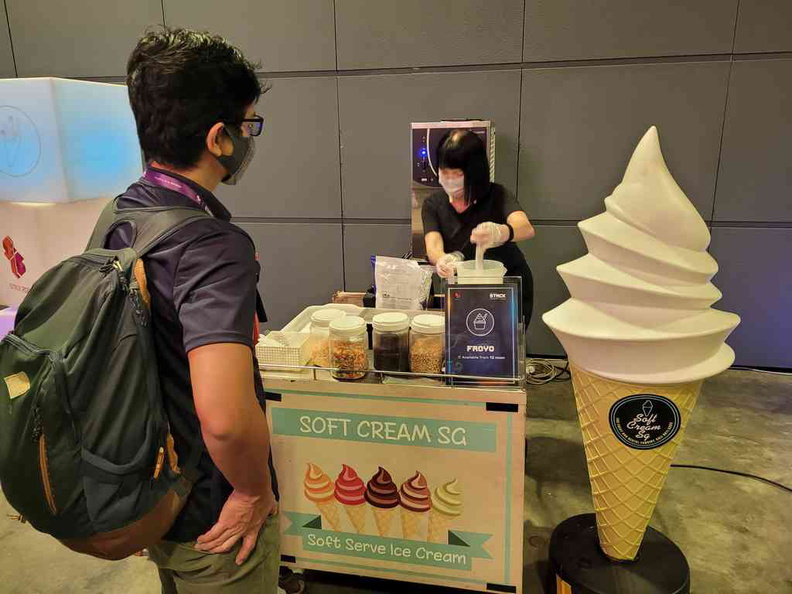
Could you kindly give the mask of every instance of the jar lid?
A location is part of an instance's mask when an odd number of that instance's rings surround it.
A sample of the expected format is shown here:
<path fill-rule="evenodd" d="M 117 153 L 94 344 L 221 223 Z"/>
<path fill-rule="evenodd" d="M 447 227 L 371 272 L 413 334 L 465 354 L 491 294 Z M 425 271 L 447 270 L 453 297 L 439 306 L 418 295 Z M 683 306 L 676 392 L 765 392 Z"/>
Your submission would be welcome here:
<path fill-rule="evenodd" d="M 443 334 L 445 327 L 445 319 L 443 316 L 427 314 L 416 315 L 413 319 L 412 324 L 412 329 L 425 334 Z"/>
<path fill-rule="evenodd" d="M 314 312 L 311 317 L 312 324 L 322 327 L 328 327 L 332 321 L 347 316 L 343 310 L 332 308 L 324 308 Z"/>
<path fill-rule="evenodd" d="M 372 318 L 373 326 L 376 331 L 383 332 L 398 332 L 408 329 L 410 323 L 409 318 L 405 313 L 397 312 L 380 313 Z"/>
<path fill-rule="evenodd" d="M 366 333 L 366 323 L 364 319 L 360 317 L 353 316 L 351 317 L 344 317 L 333 320 L 330 324 L 330 330 L 338 336 L 347 337 L 352 337 Z"/>

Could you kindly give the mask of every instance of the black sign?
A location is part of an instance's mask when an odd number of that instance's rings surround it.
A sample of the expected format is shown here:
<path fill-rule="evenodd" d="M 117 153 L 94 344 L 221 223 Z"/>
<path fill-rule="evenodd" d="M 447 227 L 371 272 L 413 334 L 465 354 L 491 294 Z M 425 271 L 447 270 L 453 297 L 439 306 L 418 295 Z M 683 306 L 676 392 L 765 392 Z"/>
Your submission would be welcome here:
<path fill-rule="evenodd" d="M 447 298 L 448 308 L 448 355 L 447 368 L 452 374 L 505 378 L 514 378 L 518 376 L 517 358 L 518 350 L 517 319 L 518 289 L 515 285 L 455 285 L 449 287 Z"/>
<path fill-rule="evenodd" d="M 630 448 L 643 450 L 657 448 L 670 441 L 677 433 L 681 426 L 681 416 L 678 407 L 670 400 L 663 396 L 648 394 L 637 394 L 620 399 L 611 407 L 609 418 L 611 428 L 617 439 Z"/>

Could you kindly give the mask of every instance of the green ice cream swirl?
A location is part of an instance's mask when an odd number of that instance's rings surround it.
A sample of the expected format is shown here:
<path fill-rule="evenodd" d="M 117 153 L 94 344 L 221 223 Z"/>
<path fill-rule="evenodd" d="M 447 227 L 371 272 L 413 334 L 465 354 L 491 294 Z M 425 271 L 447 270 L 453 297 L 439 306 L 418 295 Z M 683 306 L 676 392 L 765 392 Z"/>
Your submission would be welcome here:
<path fill-rule="evenodd" d="M 463 510 L 461 491 L 459 487 L 457 479 L 455 479 L 435 489 L 432 495 L 432 505 L 434 509 L 446 515 L 455 517 L 461 515 Z"/>

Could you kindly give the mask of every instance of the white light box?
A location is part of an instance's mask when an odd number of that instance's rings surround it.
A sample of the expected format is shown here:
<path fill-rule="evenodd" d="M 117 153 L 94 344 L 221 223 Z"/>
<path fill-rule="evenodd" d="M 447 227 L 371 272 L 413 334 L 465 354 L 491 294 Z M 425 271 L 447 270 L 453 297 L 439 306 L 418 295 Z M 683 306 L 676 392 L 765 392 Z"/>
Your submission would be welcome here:
<path fill-rule="evenodd" d="M 29 79 L 0 79 L 0 201 L 10 202 L 57 203 L 78 201 L 116 196 L 142 173 L 142 160 L 134 122 L 125 86 L 54 78 L 33 78 Z"/>

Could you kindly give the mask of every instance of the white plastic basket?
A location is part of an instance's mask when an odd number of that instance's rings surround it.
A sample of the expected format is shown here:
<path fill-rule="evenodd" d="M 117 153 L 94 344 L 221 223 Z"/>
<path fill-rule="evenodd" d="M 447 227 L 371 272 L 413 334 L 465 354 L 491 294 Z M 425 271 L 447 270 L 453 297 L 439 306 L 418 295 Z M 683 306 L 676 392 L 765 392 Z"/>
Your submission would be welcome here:
<path fill-rule="evenodd" d="M 276 331 L 261 336 L 256 346 L 256 354 L 260 367 L 265 368 L 269 365 L 280 365 L 303 366 L 307 365 L 310 355 L 310 334 L 293 332 Z"/>

